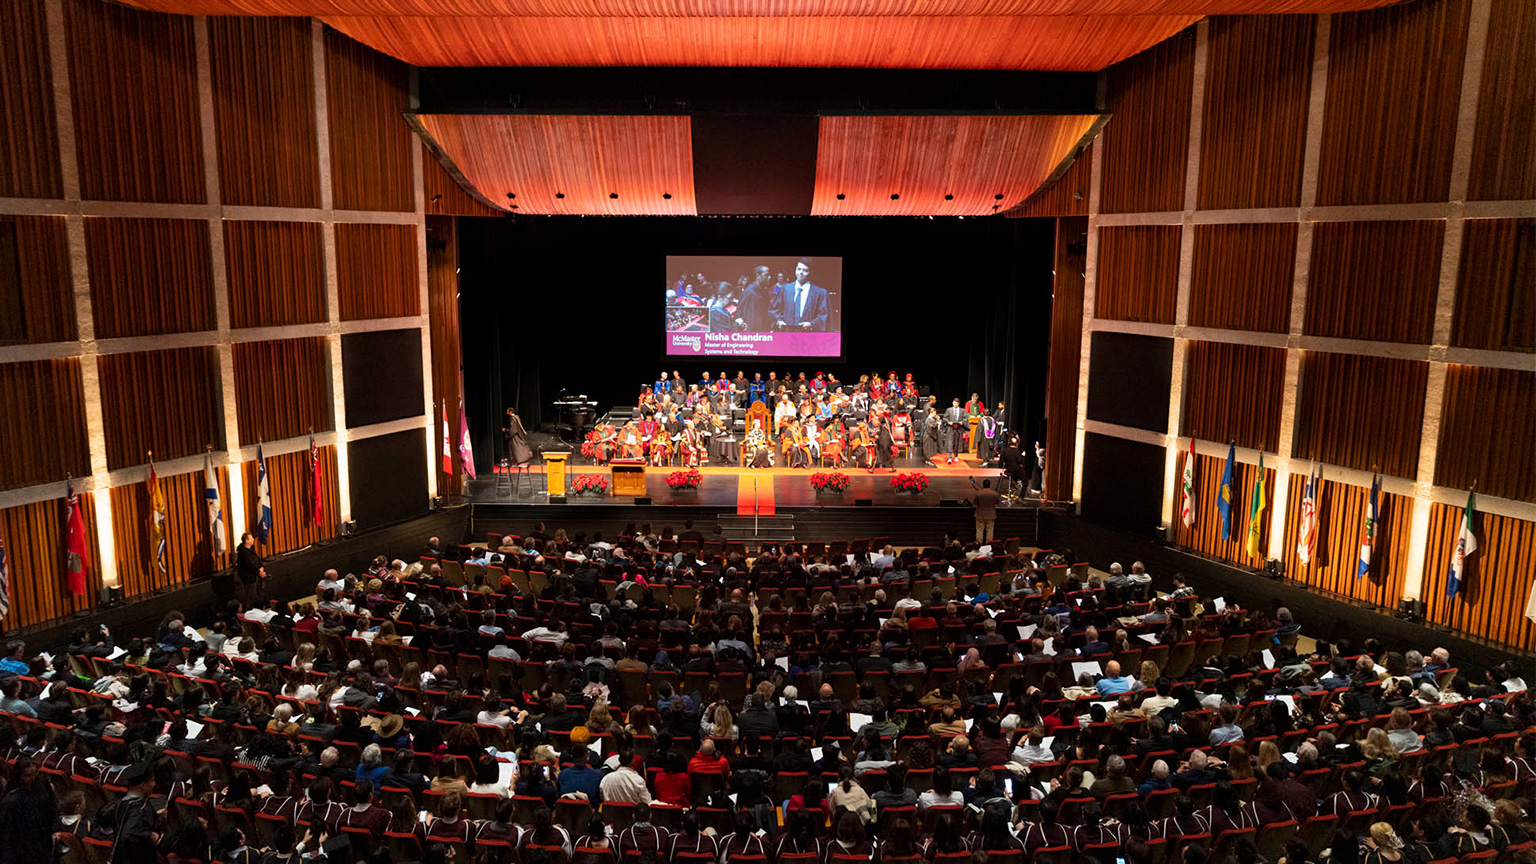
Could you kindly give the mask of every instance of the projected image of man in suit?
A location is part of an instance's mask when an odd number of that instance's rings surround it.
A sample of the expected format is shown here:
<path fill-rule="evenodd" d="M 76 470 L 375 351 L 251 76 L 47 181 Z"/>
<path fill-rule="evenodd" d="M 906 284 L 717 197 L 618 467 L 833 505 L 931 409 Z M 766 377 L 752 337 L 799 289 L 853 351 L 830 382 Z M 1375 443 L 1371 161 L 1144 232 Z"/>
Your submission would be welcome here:
<path fill-rule="evenodd" d="M 776 327 L 780 329 L 796 329 L 806 331 L 822 332 L 827 329 L 828 317 L 828 294 L 826 290 L 810 281 L 812 259 L 802 258 L 797 264 L 795 270 L 795 281 L 784 285 L 779 293 L 779 306 L 774 310 Z"/>

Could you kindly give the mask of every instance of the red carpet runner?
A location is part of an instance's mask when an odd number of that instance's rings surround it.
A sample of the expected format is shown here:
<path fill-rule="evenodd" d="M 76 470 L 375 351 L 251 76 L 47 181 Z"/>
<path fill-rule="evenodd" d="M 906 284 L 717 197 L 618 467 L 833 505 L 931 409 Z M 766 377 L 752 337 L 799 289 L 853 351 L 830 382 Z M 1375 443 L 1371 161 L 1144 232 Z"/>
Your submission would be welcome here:
<path fill-rule="evenodd" d="M 738 477 L 738 491 L 737 516 L 771 516 L 775 514 L 774 479 L 771 475 L 762 475 L 743 473 Z"/>

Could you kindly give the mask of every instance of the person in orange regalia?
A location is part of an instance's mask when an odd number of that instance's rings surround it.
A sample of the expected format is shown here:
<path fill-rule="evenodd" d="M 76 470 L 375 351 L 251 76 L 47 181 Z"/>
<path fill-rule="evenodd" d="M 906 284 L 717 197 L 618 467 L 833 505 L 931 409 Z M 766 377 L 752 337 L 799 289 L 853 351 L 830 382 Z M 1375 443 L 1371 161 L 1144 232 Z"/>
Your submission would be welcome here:
<path fill-rule="evenodd" d="M 699 467 L 701 451 L 700 438 L 692 420 L 685 421 L 685 423 L 680 442 L 681 459 L 683 467 L 694 468 Z"/>
<path fill-rule="evenodd" d="M 848 452 L 852 459 L 855 467 L 872 467 L 872 443 L 866 423 L 861 422 L 848 441 Z"/>
<path fill-rule="evenodd" d="M 669 436 L 663 431 L 651 439 L 648 446 L 649 450 L 649 460 L 651 465 L 659 467 L 670 466 L 673 447 Z"/>
<path fill-rule="evenodd" d="M 644 443 L 634 421 L 628 421 L 620 429 L 617 436 L 618 449 L 617 453 L 619 458 L 629 459 L 644 458 Z"/>
<path fill-rule="evenodd" d="M 794 468 L 804 468 L 809 466 L 808 445 L 806 441 L 799 422 L 791 420 L 785 426 L 781 435 L 780 445 L 785 467 Z"/>

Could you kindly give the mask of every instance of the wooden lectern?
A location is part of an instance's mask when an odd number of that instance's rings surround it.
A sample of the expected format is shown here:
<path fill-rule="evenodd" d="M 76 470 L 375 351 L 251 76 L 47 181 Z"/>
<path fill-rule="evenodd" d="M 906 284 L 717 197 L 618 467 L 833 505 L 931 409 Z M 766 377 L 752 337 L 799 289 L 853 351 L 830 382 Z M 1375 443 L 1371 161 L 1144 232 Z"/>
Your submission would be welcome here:
<path fill-rule="evenodd" d="M 967 450 L 973 455 L 978 455 L 978 451 L 979 441 L 977 433 L 977 428 L 980 422 L 980 416 L 968 416 L 968 429 Z"/>
<path fill-rule="evenodd" d="M 547 492 L 549 496 L 562 496 L 566 494 L 567 460 L 571 452 L 546 452 L 541 453 L 545 464 Z"/>
<path fill-rule="evenodd" d="M 611 488 L 613 496 L 646 496 L 645 473 L 645 461 L 641 459 L 616 459 L 611 461 Z"/>

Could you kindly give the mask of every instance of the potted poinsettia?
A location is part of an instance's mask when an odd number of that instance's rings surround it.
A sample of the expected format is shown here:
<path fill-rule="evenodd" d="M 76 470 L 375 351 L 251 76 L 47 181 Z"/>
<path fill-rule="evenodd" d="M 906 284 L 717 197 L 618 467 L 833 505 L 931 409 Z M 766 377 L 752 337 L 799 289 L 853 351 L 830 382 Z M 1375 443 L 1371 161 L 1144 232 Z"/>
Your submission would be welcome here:
<path fill-rule="evenodd" d="M 849 476 L 841 472 L 814 472 L 809 479 L 810 484 L 816 492 L 832 495 L 840 495 L 848 488 L 851 482 Z"/>
<path fill-rule="evenodd" d="M 672 472 L 666 478 L 667 485 L 674 491 L 690 491 L 697 490 L 702 481 L 702 474 L 697 468 Z"/>
<path fill-rule="evenodd" d="M 604 475 L 592 473 L 593 474 L 577 474 L 571 485 L 572 494 L 580 496 L 599 496 L 607 494 L 609 486 L 608 480 Z"/>
<path fill-rule="evenodd" d="M 926 475 L 920 472 L 897 473 L 890 478 L 890 484 L 897 492 L 918 495 L 925 491 L 929 485 L 929 481 Z"/>

